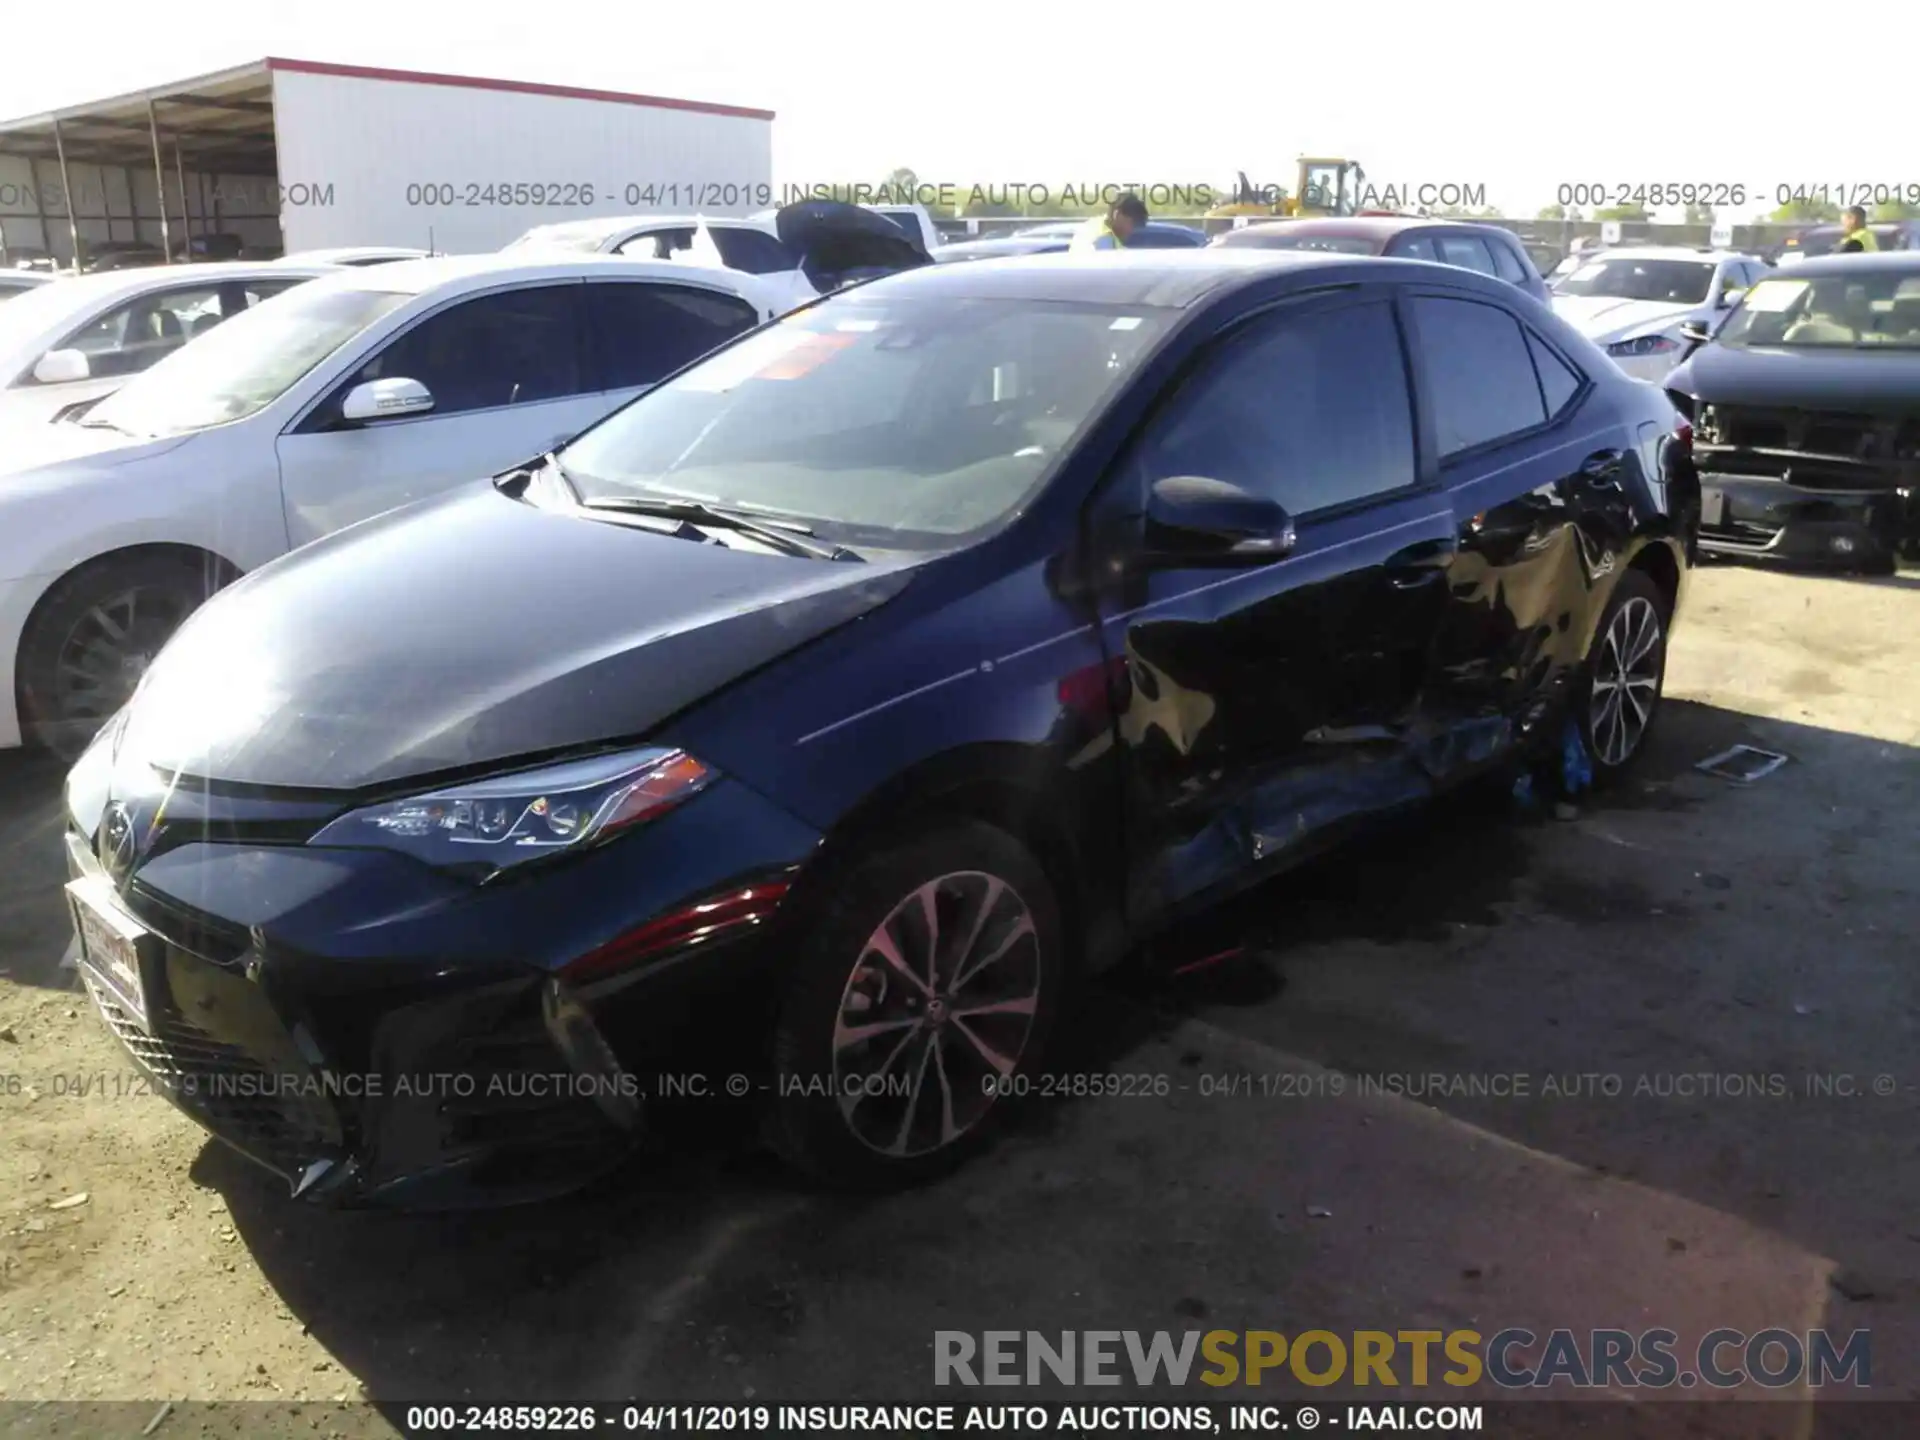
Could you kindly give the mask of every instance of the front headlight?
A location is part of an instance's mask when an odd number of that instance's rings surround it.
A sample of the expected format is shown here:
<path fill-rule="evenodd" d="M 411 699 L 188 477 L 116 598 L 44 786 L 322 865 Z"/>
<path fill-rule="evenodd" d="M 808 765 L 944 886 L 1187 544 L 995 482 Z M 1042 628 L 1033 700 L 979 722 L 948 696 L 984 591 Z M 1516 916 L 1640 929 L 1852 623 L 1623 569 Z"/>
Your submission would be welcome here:
<path fill-rule="evenodd" d="M 315 846 L 395 849 L 433 866 L 475 872 L 483 879 L 510 867 L 598 844 L 681 803 L 711 782 L 717 773 L 680 750 L 652 746 L 468 783 L 355 810 L 331 822 L 308 842 Z"/>
<path fill-rule="evenodd" d="M 1664 354 L 1677 350 L 1680 344 L 1678 340 L 1663 334 L 1656 334 L 1615 342 L 1606 346 L 1606 353 L 1611 357 L 1640 357 Z"/>

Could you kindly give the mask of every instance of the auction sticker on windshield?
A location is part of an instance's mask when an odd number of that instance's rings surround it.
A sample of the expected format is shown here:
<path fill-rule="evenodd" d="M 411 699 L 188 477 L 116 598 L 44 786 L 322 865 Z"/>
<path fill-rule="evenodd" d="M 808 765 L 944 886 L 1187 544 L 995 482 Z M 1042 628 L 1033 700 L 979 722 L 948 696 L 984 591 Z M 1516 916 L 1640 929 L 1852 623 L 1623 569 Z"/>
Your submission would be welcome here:
<path fill-rule="evenodd" d="M 795 378 L 812 370 L 838 348 L 852 342 L 854 336 L 830 336 L 791 322 L 750 337 L 702 363 L 676 382 L 677 388 L 689 391 L 719 393 L 734 389 L 746 380 L 757 378 L 776 379 Z"/>

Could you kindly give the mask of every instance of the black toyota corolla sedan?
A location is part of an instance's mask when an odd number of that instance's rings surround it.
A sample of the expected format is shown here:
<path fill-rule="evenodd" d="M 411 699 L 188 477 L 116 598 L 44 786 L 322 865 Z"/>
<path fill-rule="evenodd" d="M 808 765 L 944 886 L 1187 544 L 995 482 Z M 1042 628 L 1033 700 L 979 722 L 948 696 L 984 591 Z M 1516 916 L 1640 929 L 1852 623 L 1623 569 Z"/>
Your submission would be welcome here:
<path fill-rule="evenodd" d="M 1693 353 L 1664 381 L 1675 404 L 1692 420 L 1702 491 L 1701 549 L 1729 556 L 1872 571 L 1891 571 L 1902 552 L 1920 558 L 1920 253 L 1898 252 L 1816 258 L 1769 275 L 1752 288 L 1710 341 Z"/>
<path fill-rule="evenodd" d="M 741 338 L 555 452 L 490 482 L 339 532 L 241 580 L 188 621 L 68 780 L 70 893 L 86 984 L 110 1027 L 183 1109 L 311 1198 L 427 1205 L 525 1195 L 576 1181 L 620 1159 L 671 1096 L 750 1092 L 777 1149 L 817 1176 L 852 1184 L 920 1177 L 961 1157 L 1035 1068 L 1074 978 L 1112 962 L 1136 939 L 1325 847 L 1367 821 L 1508 768 L 1578 726 L 1602 775 L 1631 764 L 1655 712 L 1697 510 L 1684 427 L 1659 389 L 1624 378 L 1596 348 L 1509 284 L 1454 268 L 1333 255 L 1183 251 L 932 266 L 850 290 Z"/>

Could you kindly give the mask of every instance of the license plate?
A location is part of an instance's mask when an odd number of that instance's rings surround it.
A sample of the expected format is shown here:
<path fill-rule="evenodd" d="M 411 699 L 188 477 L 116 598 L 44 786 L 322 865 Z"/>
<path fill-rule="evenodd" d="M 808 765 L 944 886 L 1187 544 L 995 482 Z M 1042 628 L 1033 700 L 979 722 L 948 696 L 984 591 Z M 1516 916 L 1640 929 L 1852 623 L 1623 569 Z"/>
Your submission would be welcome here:
<path fill-rule="evenodd" d="M 1712 486 L 1703 486 L 1702 491 L 1702 526 L 1709 528 L 1719 528 L 1725 525 L 1726 499 L 1724 491 Z"/>
<path fill-rule="evenodd" d="M 143 941 L 150 933 L 119 905 L 109 884 L 96 876 L 72 881 L 65 887 L 83 962 L 95 978 L 143 1030 L 149 1028 L 148 1009 L 140 959 Z"/>

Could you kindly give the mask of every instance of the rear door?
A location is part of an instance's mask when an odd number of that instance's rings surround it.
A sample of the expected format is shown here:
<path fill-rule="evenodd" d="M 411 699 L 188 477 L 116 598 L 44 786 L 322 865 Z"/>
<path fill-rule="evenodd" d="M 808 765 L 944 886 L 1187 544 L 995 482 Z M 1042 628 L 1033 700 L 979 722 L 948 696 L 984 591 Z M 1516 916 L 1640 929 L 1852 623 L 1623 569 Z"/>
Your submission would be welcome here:
<path fill-rule="evenodd" d="M 357 521 L 460 484 L 490 476 L 568 440 L 609 408 L 593 377 L 582 314 L 583 281 L 570 280 L 510 286 L 452 300 L 381 342 L 276 442 L 290 542 L 296 546 Z M 435 398 L 433 411 L 368 422 L 344 422 L 340 407 L 348 391 L 367 380 L 405 377 L 423 383 Z"/>
<path fill-rule="evenodd" d="M 1636 462 L 1600 386 L 1517 313 L 1487 296 L 1419 287 L 1405 297 L 1426 427 L 1431 434 L 1456 534 L 1445 618 L 1436 638 L 1420 708 L 1418 758 L 1437 785 L 1457 782 L 1505 755 L 1539 717 L 1534 710 L 1580 662 L 1600 584 L 1617 564 L 1628 533 L 1622 468 Z"/>
<path fill-rule="evenodd" d="M 1117 476 L 1116 492 L 1142 508 L 1152 482 L 1175 475 L 1207 475 L 1277 499 L 1296 519 L 1298 545 L 1290 555 L 1254 569 L 1158 568 L 1143 572 L 1106 605 L 1103 642 L 1125 673 L 1117 732 L 1126 752 L 1130 907 L 1137 921 L 1247 882 L 1270 864 L 1326 840 L 1349 819 L 1413 798 L 1421 787 L 1407 765 L 1399 728 L 1417 693 L 1426 646 L 1444 611 L 1444 566 L 1454 539 L 1450 512 L 1423 480 L 1402 336 L 1387 287 L 1292 303 L 1254 317 L 1217 342 L 1145 427 Z"/>

